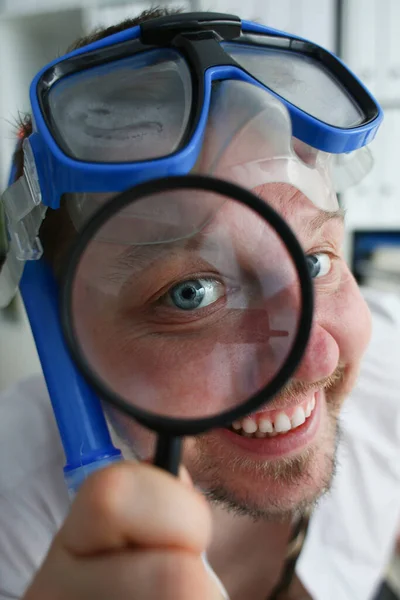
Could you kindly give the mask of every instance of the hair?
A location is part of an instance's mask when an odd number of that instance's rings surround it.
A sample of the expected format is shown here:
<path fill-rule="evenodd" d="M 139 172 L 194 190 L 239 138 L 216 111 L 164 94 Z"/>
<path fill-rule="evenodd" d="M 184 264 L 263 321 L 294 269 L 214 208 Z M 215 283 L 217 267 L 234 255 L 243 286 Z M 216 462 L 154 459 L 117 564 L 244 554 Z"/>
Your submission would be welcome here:
<path fill-rule="evenodd" d="M 61 198 L 60 208 L 55 210 L 48 208 L 45 218 L 40 228 L 39 235 L 43 247 L 44 255 L 52 267 L 55 274 L 59 275 L 63 260 L 76 233 L 68 212 L 65 200 Z M 70 45 L 66 52 L 67 53 L 112 35 L 141 24 L 152 19 L 182 13 L 181 9 L 176 9 L 155 7 L 144 11 L 135 18 L 129 18 L 115 25 L 104 28 L 98 28 L 86 36 L 80 38 Z M 23 141 L 32 134 L 32 117 L 28 114 L 18 119 L 18 142 L 13 159 L 16 172 L 16 179 L 22 176 L 24 159 Z"/>

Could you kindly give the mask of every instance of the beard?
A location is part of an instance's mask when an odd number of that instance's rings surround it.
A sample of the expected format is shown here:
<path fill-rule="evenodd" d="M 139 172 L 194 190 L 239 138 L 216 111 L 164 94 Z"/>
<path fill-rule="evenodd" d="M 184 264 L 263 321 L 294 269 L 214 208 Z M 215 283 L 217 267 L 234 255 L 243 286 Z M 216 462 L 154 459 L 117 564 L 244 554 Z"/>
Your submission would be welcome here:
<path fill-rule="evenodd" d="M 196 484 L 211 503 L 218 505 L 237 515 L 249 517 L 253 520 L 284 521 L 309 513 L 314 509 L 321 496 L 328 492 L 337 469 L 337 450 L 341 436 L 339 413 L 346 393 L 343 388 L 346 379 L 344 367 L 339 366 L 331 376 L 325 380 L 312 385 L 294 381 L 288 383 L 279 394 L 279 398 L 288 401 L 315 389 L 324 389 L 327 409 L 326 422 L 315 443 L 295 457 L 285 457 L 275 460 L 257 460 L 232 453 L 227 454 L 226 449 L 218 436 L 208 433 L 193 439 L 193 449 L 185 457 L 185 463 Z M 271 495 L 271 487 L 275 491 Z"/>
<path fill-rule="evenodd" d="M 274 460 L 258 460 L 240 455 L 234 452 L 228 453 L 225 445 L 213 431 L 185 440 L 183 461 L 196 485 L 211 504 L 217 505 L 234 514 L 248 517 L 256 521 L 262 520 L 282 522 L 311 512 L 320 498 L 329 490 L 337 468 L 337 450 L 341 435 L 339 416 L 343 401 L 353 386 L 355 378 L 347 373 L 345 367 L 339 366 L 330 377 L 313 385 L 292 380 L 279 392 L 279 400 L 289 402 L 313 390 L 324 390 L 327 410 L 326 421 L 317 441 L 295 457 L 285 457 Z M 125 458 L 137 460 L 154 456 L 157 437 L 155 433 L 133 423 L 131 419 L 117 411 L 107 410 L 109 422 L 115 443 L 122 449 Z"/>
<path fill-rule="evenodd" d="M 246 516 L 255 521 L 261 520 L 281 522 L 309 514 L 316 506 L 320 497 L 329 491 L 337 469 L 337 450 L 341 436 L 340 423 L 336 420 L 333 441 L 330 445 L 333 450 L 327 450 L 319 460 L 318 474 L 312 473 L 318 449 L 314 448 L 307 449 L 299 456 L 292 458 L 284 458 L 276 462 L 258 461 L 234 457 L 224 463 L 224 469 L 234 475 L 240 476 L 242 490 L 238 491 L 229 485 L 219 482 L 220 465 L 209 457 L 218 453 L 217 444 L 212 439 L 203 444 L 197 459 L 189 468 L 196 483 L 210 503 L 222 506 L 228 511 L 239 516 Z M 260 502 L 252 492 L 251 479 L 257 479 L 257 486 L 265 485 L 265 500 Z M 296 487 L 303 498 L 294 504 L 284 499 L 288 489 L 292 490 Z M 272 480 L 275 486 L 281 489 L 281 499 L 268 497 L 268 488 Z M 247 478 L 248 486 L 244 485 Z"/>

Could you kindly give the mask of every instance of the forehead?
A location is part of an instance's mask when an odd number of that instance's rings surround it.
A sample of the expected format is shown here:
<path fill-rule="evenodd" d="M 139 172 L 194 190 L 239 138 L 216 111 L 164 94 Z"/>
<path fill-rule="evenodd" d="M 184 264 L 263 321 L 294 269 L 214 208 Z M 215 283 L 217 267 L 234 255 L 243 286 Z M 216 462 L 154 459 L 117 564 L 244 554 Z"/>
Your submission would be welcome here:
<path fill-rule="evenodd" d="M 301 192 L 293 186 L 285 183 L 270 183 L 253 188 L 253 192 L 272 207 L 289 225 L 301 240 L 306 240 L 312 238 L 328 225 L 334 230 L 340 233 L 343 229 L 344 225 L 344 212 L 341 208 L 333 211 L 326 211 L 321 209 L 316 206 Z"/>
<path fill-rule="evenodd" d="M 96 272 L 100 262 L 105 261 L 113 273 L 140 271 L 161 260 L 175 261 L 202 256 L 213 264 L 216 260 L 221 267 L 234 255 L 240 256 L 243 263 L 250 258 L 254 267 L 254 256 L 267 256 L 281 264 L 285 255 L 285 248 L 273 228 L 251 210 L 237 202 L 215 203 L 214 199 L 210 198 L 217 208 L 211 219 L 206 219 L 207 224 L 194 230 L 191 235 L 183 235 L 185 228 L 193 224 L 193 210 L 208 206 L 203 191 L 195 203 L 187 200 L 187 192 L 177 196 L 186 211 L 178 210 L 172 203 L 173 213 L 169 214 L 170 198 L 161 194 L 155 198 L 155 204 L 148 205 L 144 197 L 140 211 L 127 209 L 115 214 L 105 228 L 101 228 L 90 246 L 83 262 Z M 257 187 L 252 191 L 272 207 L 288 224 L 305 250 L 309 251 L 314 244 L 328 242 L 331 246 L 340 247 L 343 228 L 343 212 L 339 210 L 330 212 L 318 208 L 296 188 L 288 184 L 274 183 Z M 142 220 L 145 213 L 149 219 Z M 167 215 L 173 218 L 168 223 Z M 104 264 L 100 270 L 104 275 Z M 171 228 L 174 223 L 180 226 Z M 128 237 L 123 241 L 125 233 Z M 133 203 L 133 209 L 138 205 Z"/>

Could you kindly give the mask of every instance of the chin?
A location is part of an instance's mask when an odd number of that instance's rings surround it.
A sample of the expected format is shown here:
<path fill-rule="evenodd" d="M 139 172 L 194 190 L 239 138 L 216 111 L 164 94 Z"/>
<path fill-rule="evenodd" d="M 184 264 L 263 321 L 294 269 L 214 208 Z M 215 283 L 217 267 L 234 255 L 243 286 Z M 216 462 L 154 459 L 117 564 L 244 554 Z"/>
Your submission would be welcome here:
<path fill-rule="evenodd" d="M 329 490 L 335 471 L 336 453 L 339 437 L 339 416 L 341 405 L 347 393 L 350 378 L 344 369 L 338 385 L 328 391 L 324 389 L 315 392 L 317 400 L 312 414 L 305 423 L 293 431 L 268 439 L 258 439 L 241 436 L 231 429 L 218 429 L 199 436 L 185 439 L 183 461 L 196 485 L 208 498 L 211 503 L 217 503 L 238 514 L 246 515 L 254 519 L 283 520 L 300 513 L 309 512 L 322 494 Z M 155 451 L 157 436 L 116 411 L 110 420 L 118 434 L 138 459 L 151 459 Z"/>
<path fill-rule="evenodd" d="M 218 430 L 187 441 L 185 449 L 185 463 L 195 483 L 208 498 L 210 502 L 224 505 L 226 509 L 241 515 L 246 515 L 254 519 L 281 520 L 300 514 L 309 512 L 315 505 L 317 501 L 330 487 L 335 471 L 337 446 L 339 437 L 338 402 L 326 402 L 324 396 L 320 401 L 320 405 L 312 438 L 299 449 L 287 452 L 282 456 L 269 457 L 256 455 L 267 451 L 261 445 L 257 445 L 257 452 L 251 451 L 251 440 L 245 440 L 246 446 L 235 448 L 235 442 L 240 441 L 228 437 L 225 432 Z"/>

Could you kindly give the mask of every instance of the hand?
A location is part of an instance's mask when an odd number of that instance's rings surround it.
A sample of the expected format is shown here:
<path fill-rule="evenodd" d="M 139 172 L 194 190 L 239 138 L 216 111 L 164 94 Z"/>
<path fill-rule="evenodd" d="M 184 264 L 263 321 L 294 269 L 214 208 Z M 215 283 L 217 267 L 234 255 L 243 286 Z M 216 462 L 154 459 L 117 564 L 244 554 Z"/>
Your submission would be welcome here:
<path fill-rule="evenodd" d="M 211 533 L 211 517 L 205 499 L 194 490 L 187 473 L 183 471 L 179 479 L 151 465 L 124 462 L 95 473 L 83 485 L 74 502 L 65 523 L 53 543 L 43 565 L 25 595 L 24 600 L 148 600 L 220 600 L 221 596 L 205 569 L 201 557 L 209 542 Z"/>

